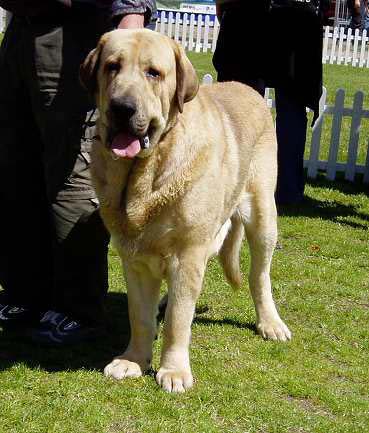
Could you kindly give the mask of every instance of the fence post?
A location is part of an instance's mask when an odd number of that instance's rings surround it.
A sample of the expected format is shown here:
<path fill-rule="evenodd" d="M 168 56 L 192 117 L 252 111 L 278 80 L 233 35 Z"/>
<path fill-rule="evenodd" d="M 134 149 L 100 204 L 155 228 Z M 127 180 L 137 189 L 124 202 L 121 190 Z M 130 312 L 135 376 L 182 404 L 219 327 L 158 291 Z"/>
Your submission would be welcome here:
<path fill-rule="evenodd" d="M 12 13 L 8 11 L 6 13 L 6 21 L 5 19 L 6 23 L 6 27 L 8 26 L 12 17 Z"/>
<path fill-rule="evenodd" d="M 203 37 L 203 52 L 207 52 L 208 48 L 209 35 L 210 29 L 210 19 L 209 15 L 206 15 L 205 18 L 204 39 Z"/>
<path fill-rule="evenodd" d="M 172 36 L 173 18 L 173 13 L 171 10 L 168 14 L 167 33 L 166 31 L 167 36 L 171 38 Z"/>
<path fill-rule="evenodd" d="M 332 42 L 330 56 L 329 63 L 332 64 L 333 64 L 336 59 L 335 54 L 337 40 L 338 34 L 338 27 L 334 27 L 333 32 L 332 38 Z"/>
<path fill-rule="evenodd" d="M 352 57 L 352 66 L 357 66 L 358 61 L 357 57 L 358 49 L 358 44 L 360 36 L 359 31 L 359 29 L 356 29 L 355 32 L 354 43 Z"/>
<path fill-rule="evenodd" d="M 203 84 L 204 84 L 208 85 L 213 83 L 213 79 L 211 74 L 206 74 L 203 76 L 202 83 Z"/>
<path fill-rule="evenodd" d="M 366 158 L 366 162 L 365 166 L 363 182 L 366 184 L 369 184 L 369 138 L 368 141 L 368 145 Z"/>
<path fill-rule="evenodd" d="M 337 64 L 340 65 L 342 60 L 343 42 L 345 38 L 345 28 L 343 27 L 341 27 L 340 30 L 339 42 L 337 58 Z"/>
<path fill-rule="evenodd" d="M 345 54 L 344 63 L 346 66 L 349 62 L 350 55 L 349 57 L 351 46 L 352 34 L 352 30 L 350 27 L 347 32 L 346 41 L 346 47 Z"/>
<path fill-rule="evenodd" d="M 219 28 L 220 27 L 219 22 L 216 16 L 214 23 L 213 32 L 212 41 L 212 45 L 211 49 L 213 53 L 215 52 L 217 39 L 218 38 Z M 369 57 L 368 60 L 369 62 Z"/>
<path fill-rule="evenodd" d="M 318 165 L 319 157 L 322 128 L 323 125 L 325 108 L 327 92 L 326 88 L 323 85 L 322 95 L 319 102 L 319 116 L 314 125 L 312 132 L 309 160 L 307 162 L 307 168 L 308 166 L 307 174 L 309 178 L 316 178 L 318 169 Z"/>
<path fill-rule="evenodd" d="M 334 180 L 336 175 L 336 164 L 337 160 L 340 137 L 342 122 L 344 103 L 345 96 L 345 92 L 343 89 L 339 89 L 336 94 L 335 103 L 333 108 L 333 112 L 332 129 L 328 160 L 327 169 L 327 178 L 330 180 Z"/>
<path fill-rule="evenodd" d="M 363 67 L 365 63 L 366 44 L 367 40 L 369 40 L 369 39 L 367 36 L 367 31 L 365 30 L 363 30 L 361 38 L 361 49 L 360 54 L 359 67 Z M 369 57 L 369 53 L 368 51 L 368 55 Z"/>
<path fill-rule="evenodd" d="M 182 28 L 182 44 L 183 48 L 184 48 L 188 47 L 187 42 L 187 35 L 188 19 L 188 15 L 186 12 L 183 16 L 182 23 L 183 21 Z"/>
<path fill-rule="evenodd" d="M 6 13 L 4 9 L 0 8 L 0 32 L 4 32 L 6 27 L 6 17 L 7 19 Z"/>
<path fill-rule="evenodd" d="M 175 23 L 174 38 L 176 42 L 179 42 L 180 28 L 181 21 L 180 16 L 181 15 L 177 12 L 175 16 Z M 184 26 L 182 23 L 182 28 L 184 28 Z"/>
<path fill-rule="evenodd" d="M 195 50 L 196 52 L 200 52 L 201 50 L 201 44 L 202 26 L 202 16 L 200 13 L 197 18 L 197 26 L 196 41 Z"/>
<path fill-rule="evenodd" d="M 329 26 L 326 26 L 325 28 L 323 45 L 322 62 L 324 65 L 327 61 L 328 55 L 328 50 L 329 32 Z"/>
<path fill-rule="evenodd" d="M 318 166 L 320 147 L 322 128 L 324 116 L 320 116 L 317 120 L 312 132 L 310 151 L 309 159 L 307 163 L 307 177 L 315 179 L 318 171 Z"/>
<path fill-rule="evenodd" d="M 352 112 L 352 119 L 350 131 L 350 136 L 348 148 L 348 157 L 346 165 L 345 174 L 345 180 L 353 181 L 355 176 L 357 155 L 358 151 L 359 137 L 360 126 L 361 122 L 361 118 L 363 107 L 364 96 L 363 92 L 359 91 L 354 95 L 354 102 Z"/>
<path fill-rule="evenodd" d="M 192 51 L 194 47 L 194 40 L 193 42 L 194 35 L 195 17 L 195 15 L 191 13 L 190 18 L 189 36 L 188 49 L 190 51 Z"/>
<path fill-rule="evenodd" d="M 161 34 L 165 34 L 165 21 L 166 23 L 165 13 L 163 10 L 160 15 L 160 27 L 159 31 Z"/>

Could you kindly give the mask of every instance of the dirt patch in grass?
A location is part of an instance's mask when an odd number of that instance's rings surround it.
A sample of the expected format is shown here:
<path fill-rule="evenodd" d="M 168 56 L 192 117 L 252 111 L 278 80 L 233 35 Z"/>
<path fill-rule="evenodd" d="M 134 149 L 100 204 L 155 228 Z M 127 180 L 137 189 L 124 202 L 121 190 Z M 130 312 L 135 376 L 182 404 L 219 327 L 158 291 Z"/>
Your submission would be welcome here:
<path fill-rule="evenodd" d="M 310 399 L 301 397 L 296 397 L 289 395 L 288 394 L 287 399 L 288 401 L 292 402 L 302 409 L 306 412 L 316 415 L 330 418 L 331 419 L 335 419 L 334 415 L 325 408 L 323 408 Z"/>
<path fill-rule="evenodd" d="M 139 433 L 138 430 L 137 430 L 133 427 L 134 423 L 131 418 L 129 418 L 119 421 L 117 421 L 112 424 L 107 428 L 106 433 Z"/>
<path fill-rule="evenodd" d="M 286 431 L 289 433 L 308 433 L 308 431 L 303 428 L 291 428 Z"/>
<path fill-rule="evenodd" d="M 362 302 L 354 300 L 348 299 L 346 300 L 346 304 L 349 304 L 357 306 L 365 309 L 369 309 L 369 302 Z"/>

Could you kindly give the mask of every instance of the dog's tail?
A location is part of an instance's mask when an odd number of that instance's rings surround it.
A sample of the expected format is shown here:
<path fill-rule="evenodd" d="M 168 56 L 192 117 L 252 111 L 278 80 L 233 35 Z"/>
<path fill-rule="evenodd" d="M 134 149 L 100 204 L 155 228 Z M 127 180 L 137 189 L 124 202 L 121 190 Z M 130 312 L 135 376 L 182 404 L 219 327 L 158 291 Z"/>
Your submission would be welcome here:
<path fill-rule="evenodd" d="M 231 286 L 235 289 L 239 289 L 242 284 L 242 276 L 240 268 L 240 252 L 242 243 L 244 236 L 244 227 L 239 214 L 236 212 L 231 219 L 231 227 L 227 235 L 219 252 L 219 258 L 223 268 L 226 277 Z"/>

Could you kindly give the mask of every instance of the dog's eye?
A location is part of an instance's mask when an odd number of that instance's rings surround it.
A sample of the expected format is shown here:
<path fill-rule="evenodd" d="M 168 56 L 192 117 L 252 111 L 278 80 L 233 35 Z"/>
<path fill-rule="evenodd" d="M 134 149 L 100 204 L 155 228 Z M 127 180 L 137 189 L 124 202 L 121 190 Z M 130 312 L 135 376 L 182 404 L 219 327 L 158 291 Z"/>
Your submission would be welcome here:
<path fill-rule="evenodd" d="M 147 77 L 152 78 L 159 78 L 160 76 L 160 72 L 153 68 L 149 68 L 145 73 Z"/>
<path fill-rule="evenodd" d="M 109 72 L 117 72 L 119 71 L 121 66 L 120 63 L 116 62 L 110 62 L 112 63 L 108 63 L 106 67 Z"/>

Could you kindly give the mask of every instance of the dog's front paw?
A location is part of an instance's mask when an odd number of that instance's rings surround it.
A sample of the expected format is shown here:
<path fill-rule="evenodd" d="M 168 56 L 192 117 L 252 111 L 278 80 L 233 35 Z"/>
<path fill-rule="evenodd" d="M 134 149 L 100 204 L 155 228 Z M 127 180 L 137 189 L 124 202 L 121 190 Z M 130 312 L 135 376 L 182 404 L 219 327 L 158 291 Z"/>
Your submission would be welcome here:
<path fill-rule="evenodd" d="M 175 370 L 161 367 L 156 375 L 156 381 L 165 391 L 170 392 L 174 392 L 181 393 L 185 391 L 193 386 L 193 377 L 191 371 L 183 370 Z"/>
<path fill-rule="evenodd" d="M 257 330 L 260 335 L 265 339 L 277 341 L 282 341 L 284 342 L 290 340 L 292 336 L 291 332 L 281 319 L 274 319 L 272 320 L 260 320 L 257 324 Z"/>
<path fill-rule="evenodd" d="M 113 379 L 121 380 L 125 378 L 132 377 L 138 377 L 142 376 L 143 372 L 139 364 L 130 361 L 125 359 L 119 359 L 115 359 L 105 367 L 104 372 L 105 376 L 115 378 Z"/>

